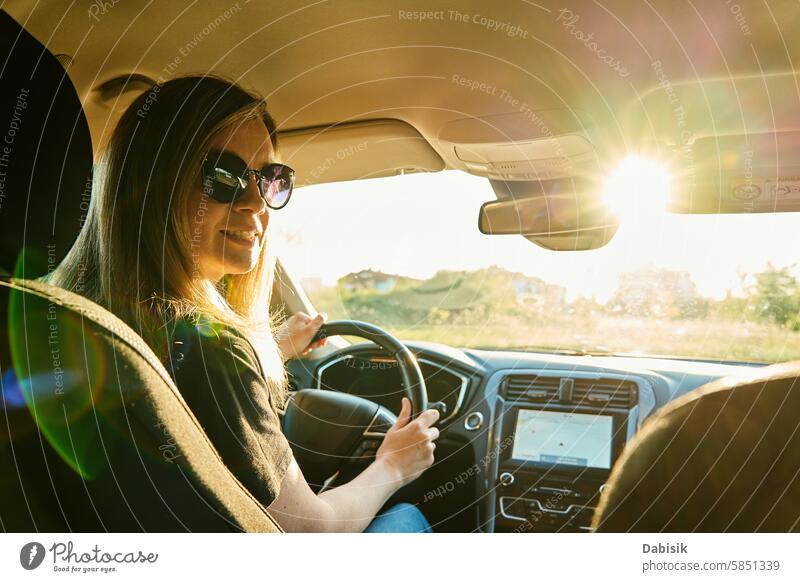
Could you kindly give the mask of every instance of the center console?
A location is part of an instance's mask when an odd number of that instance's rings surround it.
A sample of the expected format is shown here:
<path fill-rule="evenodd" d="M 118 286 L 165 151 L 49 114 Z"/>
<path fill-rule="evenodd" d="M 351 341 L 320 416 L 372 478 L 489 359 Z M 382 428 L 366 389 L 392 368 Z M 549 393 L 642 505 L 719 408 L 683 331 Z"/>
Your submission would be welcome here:
<path fill-rule="evenodd" d="M 649 400 L 650 386 L 644 381 L 624 375 L 586 373 L 551 370 L 532 374 L 512 372 L 504 376 L 500 382 L 490 436 L 489 498 L 492 508 L 493 531 L 570 532 L 589 531 L 593 513 L 613 465 L 641 421 L 640 394 Z"/>

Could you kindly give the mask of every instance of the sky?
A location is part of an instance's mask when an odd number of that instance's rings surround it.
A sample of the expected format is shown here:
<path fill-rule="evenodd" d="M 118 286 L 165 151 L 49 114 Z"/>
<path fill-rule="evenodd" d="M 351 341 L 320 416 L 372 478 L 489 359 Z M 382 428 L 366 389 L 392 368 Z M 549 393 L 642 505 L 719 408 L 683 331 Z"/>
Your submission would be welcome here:
<path fill-rule="evenodd" d="M 688 271 L 702 295 L 719 299 L 730 289 L 741 294 L 738 272 L 762 272 L 770 262 L 777 267 L 800 264 L 800 213 L 733 215 L 676 215 L 663 212 L 626 213 L 618 232 L 607 246 L 593 251 L 551 252 L 515 235 L 482 235 L 477 229 L 479 205 L 495 198 L 488 180 L 455 170 L 302 187 L 297 189 L 286 208 L 271 213 L 268 239 L 288 269 L 300 279 L 317 278 L 331 286 L 341 276 L 367 268 L 424 279 L 441 270 L 474 270 L 496 265 L 565 286 L 569 301 L 581 295 L 605 302 L 616 289 L 619 274 L 648 266 Z"/>

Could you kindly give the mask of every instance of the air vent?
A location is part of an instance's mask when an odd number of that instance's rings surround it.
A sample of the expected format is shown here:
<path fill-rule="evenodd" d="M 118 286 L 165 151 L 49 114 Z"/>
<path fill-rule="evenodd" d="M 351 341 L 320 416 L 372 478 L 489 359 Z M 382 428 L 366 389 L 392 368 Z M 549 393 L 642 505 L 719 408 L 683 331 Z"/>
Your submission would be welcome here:
<path fill-rule="evenodd" d="M 560 378 L 556 377 L 533 376 L 523 375 L 514 375 L 506 378 L 504 393 L 506 398 L 510 400 L 521 400 L 537 402 L 541 402 L 558 401 L 559 393 Z"/>
<path fill-rule="evenodd" d="M 634 381 L 610 378 L 592 378 L 526 375 L 511 375 L 504 380 L 503 395 L 510 401 L 546 403 L 558 403 L 601 408 L 631 408 L 638 403 L 638 386 Z"/>
<path fill-rule="evenodd" d="M 599 379 L 575 378 L 572 394 L 572 402 L 579 405 L 601 407 L 630 408 L 638 404 L 638 388 L 636 383 L 632 381 L 607 378 Z"/>

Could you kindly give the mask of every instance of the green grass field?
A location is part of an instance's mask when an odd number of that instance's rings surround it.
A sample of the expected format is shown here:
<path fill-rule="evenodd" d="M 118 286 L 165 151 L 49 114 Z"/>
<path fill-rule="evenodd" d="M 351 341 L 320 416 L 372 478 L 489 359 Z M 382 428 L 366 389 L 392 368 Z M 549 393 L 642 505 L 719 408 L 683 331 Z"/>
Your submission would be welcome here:
<path fill-rule="evenodd" d="M 404 340 L 420 340 L 437 342 L 460 347 L 526 348 L 539 346 L 555 349 L 618 352 L 703 359 L 769 362 L 781 362 L 800 358 L 800 333 L 774 324 L 734 321 L 715 318 L 683 320 L 613 316 L 599 314 L 594 316 L 564 315 L 539 321 L 529 316 L 523 318 L 506 315 L 487 316 L 484 321 L 461 324 L 431 321 L 429 317 L 403 324 L 379 310 L 352 312 L 345 307 L 335 294 L 326 293 L 311 298 L 317 308 L 328 313 L 330 319 L 363 319 L 382 327 Z"/>
<path fill-rule="evenodd" d="M 317 309 L 328 313 L 329 319 L 359 319 L 381 326 L 402 339 L 432 341 L 460 347 L 517 348 L 613 352 L 715 360 L 781 362 L 800 358 L 800 284 L 780 271 L 765 273 L 762 285 L 747 298 L 729 298 L 717 303 L 695 297 L 697 304 L 705 308 L 681 311 L 686 295 L 664 294 L 671 281 L 670 272 L 639 274 L 634 280 L 639 281 L 650 275 L 653 285 L 619 294 L 624 305 L 627 296 L 637 299 L 622 309 L 589 301 L 566 302 L 558 287 L 496 268 L 471 272 L 441 272 L 426 281 L 400 279 L 393 289 L 381 291 L 372 288 L 320 287 L 309 294 Z M 528 286 L 528 292 L 520 297 L 520 280 Z M 785 289 L 774 285 L 777 276 Z"/>
<path fill-rule="evenodd" d="M 405 340 L 418 340 L 433 341 L 460 347 L 521 348 L 540 346 L 556 349 L 620 352 L 642 355 L 660 355 L 701 359 L 776 362 L 800 359 L 800 333 L 768 325 L 747 323 L 700 321 L 667 321 L 620 318 L 608 318 L 597 322 L 566 320 L 558 324 L 546 323 L 539 325 L 514 325 L 513 321 L 505 325 L 489 322 L 485 325 L 466 326 L 438 325 L 419 325 L 406 327 L 386 326 L 387 330 Z"/>

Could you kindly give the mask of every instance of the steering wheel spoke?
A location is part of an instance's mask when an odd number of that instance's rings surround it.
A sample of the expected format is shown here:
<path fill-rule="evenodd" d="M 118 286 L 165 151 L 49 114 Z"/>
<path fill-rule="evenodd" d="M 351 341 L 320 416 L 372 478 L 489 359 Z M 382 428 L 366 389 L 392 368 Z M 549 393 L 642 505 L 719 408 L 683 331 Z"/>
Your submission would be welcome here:
<path fill-rule="evenodd" d="M 353 459 L 357 461 L 362 459 L 373 460 L 377 450 L 381 445 L 386 434 L 396 421 L 397 417 L 389 410 L 381 406 L 378 409 L 367 427 L 362 434 L 358 445 L 352 455 Z"/>
<path fill-rule="evenodd" d="M 359 443 L 352 455 L 352 460 L 356 462 L 364 460 L 374 460 L 377 451 L 383 442 L 383 436 L 378 437 L 376 436 L 365 436 Z"/>
<path fill-rule="evenodd" d="M 363 434 L 364 437 L 377 437 L 382 439 L 388 431 L 395 423 L 397 421 L 397 417 L 390 411 L 381 405 L 369 425 L 365 430 Z"/>

